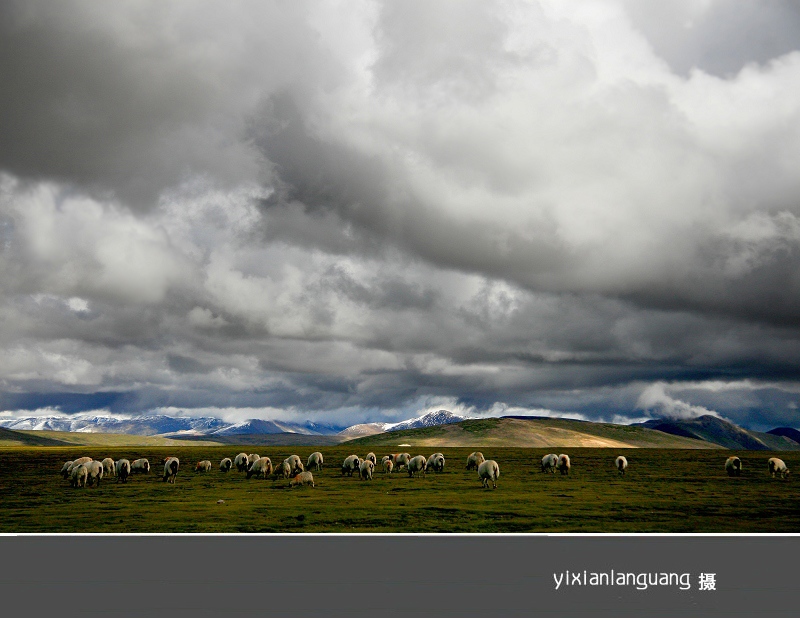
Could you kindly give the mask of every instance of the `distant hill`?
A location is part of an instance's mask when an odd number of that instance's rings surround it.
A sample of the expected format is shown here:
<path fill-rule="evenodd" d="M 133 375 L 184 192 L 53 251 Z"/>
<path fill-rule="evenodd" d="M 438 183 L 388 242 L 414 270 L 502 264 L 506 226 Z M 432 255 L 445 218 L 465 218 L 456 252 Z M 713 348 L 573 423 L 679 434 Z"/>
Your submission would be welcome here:
<path fill-rule="evenodd" d="M 5 446 L 64 446 L 69 444 L 69 443 L 43 435 L 38 435 L 42 432 L 37 432 L 31 436 L 27 433 L 10 430 L 4 428 L 0 428 L 0 445 Z"/>
<path fill-rule="evenodd" d="M 183 443 L 208 444 L 251 445 L 278 446 L 290 445 L 297 446 L 320 446 L 335 445 L 347 440 L 346 436 L 336 435 L 314 435 L 287 432 L 283 433 L 259 434 L 242 434 L 203 436 L 184 436 Z"/>
<path fill-rule="evenodd" d="M 672 435 L 644 427 L 537 417 L 524 417 L 518 418 L 504 417 L 502 418 L 472 419 L 450 424 L 373 435 L 351 440 L 345 444 L 383 446 L 394 448 L 401 444 L 416 446 L 465 447 L 478 446 L 554 448 L 559 447 L 639 448 L 721 448 L 717 445 L 695 438 Z"/>
<path fill-rule="evenodd" d="M 637 425 L 677 436 L 702 440 L 730 449 L 739 450 L 800 450 L 800 444 L 783 436 L 746 430 L 726 420 L 710 415 L 704 415 L 696 418 L 675 420 L 669 419 L 653 419 Z"/>
<path fill-rule="evenodd" d="M 768 431 L 767 433 L 770 434 L 787 438 L 799 444 L 800 444 L 800 431 L 794 428 L 788 427 L 779 427 Z"/>
<path fill-rule="evenodd" d="M 26 443 L 32 446 L 73 446 L 77 445 L 84 446 L 190 446 L 198 443 L 191 440 L 167 438 L 160 436 L 146 436 L 131 434 L 96 433 L 88 432 L 65 432 L 41 430 L 27 430 L 25 431 L 13 431 L 9 433 L 25 436 L 30 442 Z M 221 443 L 215 440 L 208 439 L 202 444 L 211 445 L 220 445 Z"/>
<path fill-rule="evenodd" d="M 351 439 L 385 432 L 389 425 L 385 423 L 364 423 L 351 426 L 341 431 L 338 435 L 342 437 L 342 439 Z"/>

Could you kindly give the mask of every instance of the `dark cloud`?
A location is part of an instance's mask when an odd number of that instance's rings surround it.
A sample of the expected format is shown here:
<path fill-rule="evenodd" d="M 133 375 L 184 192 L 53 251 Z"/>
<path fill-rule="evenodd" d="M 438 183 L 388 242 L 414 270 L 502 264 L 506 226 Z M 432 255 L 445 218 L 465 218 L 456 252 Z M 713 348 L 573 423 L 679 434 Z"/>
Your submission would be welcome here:
<path fill-rule="evenodd" d="M 695 68 L 720 76 L 728 76 L 736 73 L 749 63 L 766 63 L 774 58 L 800 50 L 800 6 L 791 0 L 749 0 L 733 3 L 723 1 L 699 2 L 684 1 L 665 3 L 647 0 L 626 1 L 625 6 L 635 24 L 645 34 L 657 53 L 665 59 L 675 71 L 685 75 Z"/>
<path fill-rule="evenodd" d="M 56 407 L 68 412 L 97 408 L 128 412 L 181 409 L 199 414 L 326 416 L 342 421 L 399 420 L 433 406 L 474 414 L 539 413 L 608 420 L 710 411 L 757 428 L 796 416 L 800 359 L 800 178 L 795 171 L 800 149 L 800 54 L 792 54 L 797 12 L 788 3 L 744 3 L 739 15 L 727 2 L 672 4 L 654 18 L 626 2 L 596 12 L 589 4 L 383 3 L 321 4 L 312 11 L 295 3 L 253 5 L 36 3 L 5 3 L 0 13 L 0 284 L 0 401 L 6 411 Z M 774 41 L 761 35 L 780 21 Z"/>

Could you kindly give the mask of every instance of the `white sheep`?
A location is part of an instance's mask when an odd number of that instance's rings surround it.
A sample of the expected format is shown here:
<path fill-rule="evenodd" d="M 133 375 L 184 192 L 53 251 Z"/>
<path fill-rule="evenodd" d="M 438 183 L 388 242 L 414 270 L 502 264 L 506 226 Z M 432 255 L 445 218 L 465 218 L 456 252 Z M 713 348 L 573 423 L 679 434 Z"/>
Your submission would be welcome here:
<path fill-rule="evenodd" d="M 403 467 L 408 467 L 408 464 L 411 459 L 411 455 L 408 453 L 401 453 L 394 455 L 394 465 L 398 471 Z"/>
<path fill-rule="evenodd" d="M 248 454 L 247 457 L 248 463 L 248 467 L 251 465 L 260 458 L 259 454 L 252 453 L 254 454 Z"/>
<path fill-rule="evenodd" d="M 66 476 L 71 476 L 73 470 L 76 466 L 84 464 L 92 461 L 92 457 L 81 457 L 71 462 L 66 471 Z"/>
<path fill-rule="evenodd" d="M 131 473 L 134 474 L 142 473 L 147 474 L 150 470 L 150 465 L 148 460 L 144 458 L 134 460 L 131 464 Z"/>
<path fill-rule="evenodd" d="M 564 454 L 560 454 L 558 457 L 557 467 L 562 475 L 568 475 L 570 471 L 571 465 L 570 459 L 568 455 Z"/>
<path fill-rule="evenodd" d="M 101 461 L 92 461 L 82 464 L 87 472 L 87 483 L 91 486 L 96 483 L 99 488 L 101 479 L 103 478 L 104 472 L 104 467 Z"/>
<path fill-rule="evenodd" d="M 385 473 L 390 474 L 392 473 L 394 465 L 392 459 L 388 458 L 384 458 L 382 462 Z"/>
<path fill-rule="evenodd" d="M 729 476 L 741 476 L 742 464 L 740 458 L 736 456 L 732 456 L 727 458 L 725 462 L 725 470 Z"/>
<path fill-rule="evenodd" d="M 179 458 L 172 456 L 165 459 L 164 468 L 164 473 L 162 481 L 168 482 L 174 484 L 175 482 L 179 467 Z"/>
<path fill-rule="evenodd" d="M 377 461 L 376 456 L 373 452 L 369 452 L 365 457 L 364 459 L 366 460 L 370 460 L 373 464 L 373 465 L 377 465 Z"/>
<path fill-rule="evenodd" d="M 294 454 L 287 457 L 285 461 L 290 465 L 293 475 L 301 473 L 305 470 L 301 459 L 298 455 Z"/>
<path fill-rule="evenodd" d="M 249 463 L 247 454 L 242 452 L 236 455 L 234 460 L 234 464 L 237 469 L 237 471 L 241 472 L 246 471 L 249 466 Z"/>
<path fill-rule="evenodd" d="M 321 472 L 324 460 L 321 452 L 313 452 L 308 458 L 306 468 L 309 470 L 314 469 Z"/>
<path fill-rule="evenodd" d="M 212 469 L 212 464 L 210 460 L 202 460 L 196 464 L 195 472 L 208 472 Z"/>
<path fill-rule="evenodd" d="M 500 473 L 498 464 L 493 460 L 484 460 L 478 467 L 478 474 L 484 488 L 488 488 L 489 481 L 491 480 L 493 485 L 493 489 L 496 489 L 497 485 L 497 480 L 499 477 Z"/>
<path fill-rule="evenodd" d="M 88 475 L 88 471 L 85 463 L 75 465 L 71 468 L 70 477 L 70 483 L 72 487 L 85 487 Z"/>
<path fill-rule="evenodd" d="M 445 459 L 442 453 L 434 453 L 427 459 L 426 467 L 438 473 L 444 470 L 445 463 Z"/>
<path fill-rule="evenodd" d="M 427 467 L 427 460 L 423 455 L 419 455 L 412 458 L 408 461 L 407 468 L 408 473 L 409 477 L 413 477 L 417 473 L 421 472 L 425 475 Z"/>
<path fill-rule="evenodd" d="M 70 474 L 70 473 L 73 463 L 72 459 L 64 463 L 60 472 L 60 473 L 65 480 Z"/>
<path fill-rule="evenodd" d="M 482 452 L 473 452 L 468 456 L 467 461 L 466 469 L 469 470 L 474 469 L 478 469 L 479 465 L 485 461 L 485 458 Z"/>
<path fill-rule="evenodd" d="M 558 459 L 558 455 L 552 453 L 544 456 L 541 461 L 541 472 L 544 473 L 549 472 L 554 474 L 557 464 Z"/>
<path fill-rule="evenodd" d="M 361 461 L 357 455 L 353 454 L 345 459 L 342 465 L 342 475 L 347 474 L 350 476 L 355 472 L 360 470 Z"/>
<path fill-rule="evenodd" d="M 622 456 L 618 456 L 615 460 L 615 464 L 616 468 L 621 475 L 625 475 L 628 464 L 626 457 Z"/>
<path fill-rule="evenodd" d="M 373 478 L 374 467 L 375 465 L 373 461 L 369 459 L 364 459 L 361 463 L 359 467 L 359 472 L 361 480 L 372 480 Z"/>
<path fill-rule="evenodd" d="M 233 463 L 231 458 L 225 457 L 220 462 L 219 468 L 222 472 L 226 473 L 233 467 Z"/>
<path fill-rule="evenodd" d="M 105 476 L 110 476 L 115 474 L 115 461 L 111 458 L 106 458 L 101 461 L 103 468 Z"/>
<path fill-rule="evenodd" d="M 777 474 L 780 474 L 781 478 L 785 478 L 790 475 L 790 471 L 787 467 L 784 461 L 778 458 L 773 457 L 768 460 L 768 465 L 769 471 L 774 479 Z"/>
<path fill-rule="evenodd" d="M 128 477 L 131 473 L 131 464 L 129 460 L 124 458 L 115 462 L 115 471 L 117 479 L 117 482 L 121 482 L 126 483 Z"/>
<path fill-rule="evenodd" d="M 315 486 L 312 473 L 309 471 L 305 471 L 296 475 L 291 479 L 289 487 L 293 488 L 298 485 L 310 485 L 315 488 Z"/>
<path fill-rule="evenodd" d="M 273 471 L 273 467 L 269 457 L 261 457 L 252 463 L 248 469 L 247 474 L 248 479 L 255 475 L 261 475 L 265 480 Z"/>

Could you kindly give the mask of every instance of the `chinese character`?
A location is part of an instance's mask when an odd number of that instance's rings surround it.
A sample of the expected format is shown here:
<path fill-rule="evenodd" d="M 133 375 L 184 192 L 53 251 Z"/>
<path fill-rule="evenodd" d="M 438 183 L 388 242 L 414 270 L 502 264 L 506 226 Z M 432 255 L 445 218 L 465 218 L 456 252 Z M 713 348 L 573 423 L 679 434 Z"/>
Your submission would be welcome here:
<path fill-rule="evenodd" d="M 715 591 L 716 589 L 715 573 L 701 573 L 699 576 L 699 591 Z"/>

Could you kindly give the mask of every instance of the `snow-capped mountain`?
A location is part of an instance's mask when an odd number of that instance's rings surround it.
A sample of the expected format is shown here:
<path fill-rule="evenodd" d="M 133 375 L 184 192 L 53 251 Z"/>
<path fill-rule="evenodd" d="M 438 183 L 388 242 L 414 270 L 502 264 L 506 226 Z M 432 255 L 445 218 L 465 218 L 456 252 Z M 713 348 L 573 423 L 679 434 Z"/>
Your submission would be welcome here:
<path fill-rule="evenodd" d="M 366 423 L 345 427 L 309 421 L 295 422 L 272 420 L 250 419 L 236 423 L 231 423 L 215 417 L 180 417 L 151 414 L 138 416 L 86 413 L 67 415 L 33 416 L 9 419 L 0 418 L 0 427 L 15 430 L 42 430 L 96 433 L 113 433 L 139 435 L 164 435 L 172 437 L 189 436 L 222 436 L 260 434 L 294 433 L 308 435 L 333 435 L 338 434 L 352 438 L 384 432 L 432 426 L 458 422 L 466 419 L 443 409 L 397 423 Z"/>
<path fill-rule="evenodd" d="M 386 431 L 396 431 L 441 425 L 445 424 L 456 423 L 467 420 L 467 417 L 456 415 L 447 410 L 440 410 L 428 413 L 422 416 L 410 419 L 388 426 Z"/>
<path fill-rule="evenodd" d="M 117 433 L 139 435 L 183 434 L 188 435 L 230 435 L 251 434 L 296 433 L 311 435 L 332 435 L 341 431 L 342 427 L 308 421 L 298 423 L 252 419 L 238 423 L 231 423 L 215 417 L 175 417 L 162 415 L 124 416 L 85 414 L 54 416 L 26 417 L 11 419 L 0 419 L 0 426 L 12 430 L 43 430 L 96 433 Z"/>

